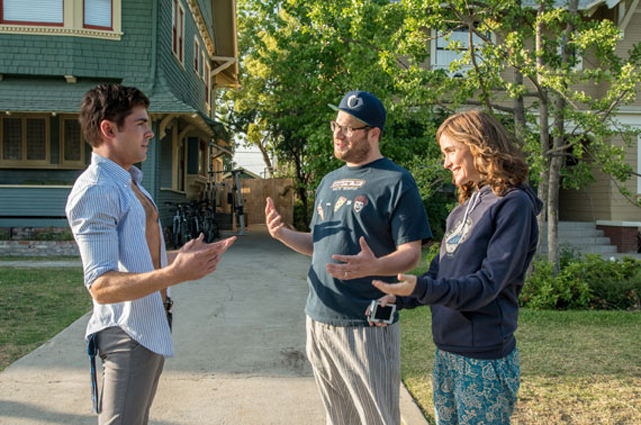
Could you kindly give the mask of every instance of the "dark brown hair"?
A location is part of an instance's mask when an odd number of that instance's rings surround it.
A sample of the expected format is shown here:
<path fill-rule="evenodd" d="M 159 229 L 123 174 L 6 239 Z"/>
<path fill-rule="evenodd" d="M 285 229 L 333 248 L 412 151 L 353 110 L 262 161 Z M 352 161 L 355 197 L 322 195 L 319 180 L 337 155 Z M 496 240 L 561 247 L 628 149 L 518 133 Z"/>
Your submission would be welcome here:
<path fill-rule="evenodd" d="M 444 134 L 456 141 L 468 146 L 474 159 L 474 167 L 481 177 L 478 187 L 489 184 L 496 195 L 501 196 L 508 190 L 526 182 L 528 177 L 528 168 L 523 154 L 519 148 L 515 137 L 493 116 L 477 110 L 472 110 L 453 115 L 446 119 L 441 125 L 437 131 L 436 137 L 438 142 Z M 469 182 L 459 188 L 459 204 L 465 202 L 477 187 L 475 183 Z"/>
<path fill-rule="evenodd" d="M 120 130 L 124 124 L 125 119 L 130 115 L 134 107 L 139 106 L 149 107 L 150 103 L 149 99 L 138 89 L 134 87 L 126 87 L 119 84 L 112 83 L 99 85 L 85 93 L 81 104 L 80 111 L 79 120 L 84 136 L 89 144 L 93 147 L 97 147 L 102 143 L 102 139 L 100 125 L 103 120 L 113 121 Z"/>

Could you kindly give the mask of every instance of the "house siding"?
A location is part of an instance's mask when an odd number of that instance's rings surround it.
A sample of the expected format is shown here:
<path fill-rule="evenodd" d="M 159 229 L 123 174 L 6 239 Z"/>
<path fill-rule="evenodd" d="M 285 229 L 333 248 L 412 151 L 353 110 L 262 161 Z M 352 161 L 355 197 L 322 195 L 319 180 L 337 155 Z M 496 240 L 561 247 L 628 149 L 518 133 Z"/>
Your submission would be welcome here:
<path fill-rule="evenodd" d="M 2 42 L 0 48 L 0 74 L 15 74 L 39 76 L 55 76 L 72 75 L 78 77 L 116 79 L 121 80 L 126 84 L 142 87 L 150 87 L 150 73 L 152 49 L 152 21 L 151 17 L 152 3 L 144 0 L 128 0 L 122 2 L 122 30 L 124 34 L 120 41 L 67 36 L 55 36 L 12 34 L 2 34 Z"/>
<path fill-rule="evenodd" d="M 205 115 L 209 115 L 205 101 L 205 84 L 196 74 L 193 69 L 194 53 L 193 42 L 194 36 L 198 36 L 201 49 L 204 49 L 203 41 L 200 37 L 193 16 L 184 0 L 180 0 L 185 12 L 183 64 L 172 54 L 172 4 L 170 0 L 163 0 L 159 13 L 159 32 L 158 36 L 159 62 L 159 76 L 176 97 L 197 109 Z"/>
<path fill-rule="evenodd" d="M 583 190 L 562 190 L 559 197 L 560 213 L 559 220 L 580 221 L 594 221 L 599 220 L 622 221 L 641 221 L 641 209 L 632 203 L 636 199 L 637 189 L 637 179 L 633 178 L 628 181 L 625 186 L 632 194 L 632 200 L 628 199 L 621 194 L 618 186 L 622 184 L 614 181 L 611 177 L 598 170 L 593 170 L 596 181 Z M 617 146 L 625 146 L 624 162 L 629 165 L 634 172 L 638 174 L 637 153 L 637 141 L 630 146 L 626 146 L 621 136 L 610 141 Z"/>

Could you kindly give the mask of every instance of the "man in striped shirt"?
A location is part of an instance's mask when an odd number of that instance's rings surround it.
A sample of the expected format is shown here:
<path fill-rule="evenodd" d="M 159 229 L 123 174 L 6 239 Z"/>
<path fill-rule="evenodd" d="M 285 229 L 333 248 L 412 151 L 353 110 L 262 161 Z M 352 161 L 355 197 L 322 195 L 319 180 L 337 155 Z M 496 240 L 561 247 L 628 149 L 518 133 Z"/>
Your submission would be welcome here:
<path fill-rule="evenodd" d="M 149 99 L 138 89 L 117 84 L 105 84 L 88 91 L 82 101 L 79 118 L 84 136 L 92 147 L 92 162 L 75 183 L 67 201 L 66 214 L 82 257 L 85 284 L 93 299 L 93 312 L 86 331 L 87 342 L 95 345 L 103 363 L 102 398 L 95 400 L 100 424 L 147 424 L 150 410 L 164 362 L 164 358 L 174 356 L 168 311 L 170 304 L 167 288 L 179 283 L 200 279 L 214 271 L 222 254 L 235 241 L 235 237 L 211 244 L 203 243 L 202 236 L 189 242 L 178 251 L 166 252 L 156 205 L 141 184 L 143 174 L 134 164 L 145 160 L 149 143 L 154 134 L 149 125 Z"/>

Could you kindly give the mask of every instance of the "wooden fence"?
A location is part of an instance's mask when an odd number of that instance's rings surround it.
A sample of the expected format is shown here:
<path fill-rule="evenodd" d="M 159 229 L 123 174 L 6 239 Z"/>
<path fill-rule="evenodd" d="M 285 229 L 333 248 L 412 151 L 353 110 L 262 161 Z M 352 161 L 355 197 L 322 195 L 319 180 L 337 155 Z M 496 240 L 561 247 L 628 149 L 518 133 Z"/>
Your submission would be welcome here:
<path fill-rule="evenodd" d="M 261 224 L 265 223 L 265 217 L 264 213 L 266 196 L 272 197 L 284 223 L 289 225 L 293 225 L 294 199 L 294 189 L 293 180 L 288 178 L 281 178 L 279 179 L 241 179 L 241 190 L 243 201 L 243 207 L 246 225 L 255 224 Z M 233 187 L 233 180 L 225 180 L 226 186 L 229 188 Z"/>

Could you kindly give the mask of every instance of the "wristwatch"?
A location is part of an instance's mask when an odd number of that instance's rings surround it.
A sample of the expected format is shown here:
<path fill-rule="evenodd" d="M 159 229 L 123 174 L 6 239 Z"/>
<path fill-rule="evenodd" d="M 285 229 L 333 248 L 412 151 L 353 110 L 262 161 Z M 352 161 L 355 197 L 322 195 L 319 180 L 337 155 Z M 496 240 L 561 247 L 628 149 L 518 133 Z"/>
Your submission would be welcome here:
<path fill-rule="evenodd" d="M 171 309 L 174 303 L 172 299 L 170 297 L 166 297 L 166 298 L 163 302 L 165 309 L 167 312 L 171 311 Z"/>

